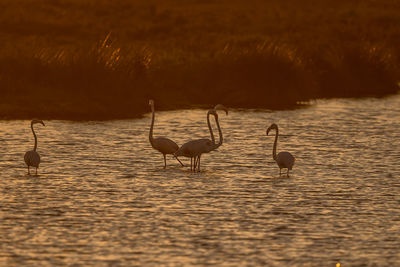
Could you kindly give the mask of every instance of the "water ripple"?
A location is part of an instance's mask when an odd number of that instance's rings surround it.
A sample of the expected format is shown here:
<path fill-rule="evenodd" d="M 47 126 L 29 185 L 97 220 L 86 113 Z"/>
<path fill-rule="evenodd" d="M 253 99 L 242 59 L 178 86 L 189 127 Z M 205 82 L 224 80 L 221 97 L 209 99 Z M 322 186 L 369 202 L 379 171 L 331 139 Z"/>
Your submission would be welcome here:
<path fill-rule="evenodd" d="M 199 265 L 239 266 L 248 265 L 275 266 L 290 265 L 333 266 L 338 262 L 346 265 L 366 265 L 393 266 L 400 265 L 400 170 L 397 165 L 400 158 L 400 119 L 399 96 L 381 99 L 345 100 L 321 100 L 311 107 L 292 111 L 259 111 L 232 110 L 227 117 L 221 114 L 220 120 L 225 142 L 218 151 L 202 156 L 202 173 L 191 173 L 187 166 L 182 168 L 170 155 L 167 169 L 163 169 L 162 155 L 152 149 L 148 142 L 149 113 L 143 119 L 97 122 L 46 121 L 46 127 L 37 127 L 39 142 L 38 150 L 42 158 L 39 176 L 27 176 L 22 155 L 34 145 L 28 121 L 0 121 L 0 143 L 2 150 L 0 190 L 1 208 L 0 242 L 3 246 L 0 255 L 0 265 L 61 265 L 143 266 L 166 265 L 170 266 Z M 167 136 L 181 145 L 191 139 L 209 137 L 204 110 L 157 112 L 154 134 Z M 277 151 L 288 150 L 296 157 L 296 164 L 290 178 L 279 177 L 279 171 L 272 157 L 273 136 L 265 136 L 265 130 L 273 122 L 278 123 L 281 134 Z"/>

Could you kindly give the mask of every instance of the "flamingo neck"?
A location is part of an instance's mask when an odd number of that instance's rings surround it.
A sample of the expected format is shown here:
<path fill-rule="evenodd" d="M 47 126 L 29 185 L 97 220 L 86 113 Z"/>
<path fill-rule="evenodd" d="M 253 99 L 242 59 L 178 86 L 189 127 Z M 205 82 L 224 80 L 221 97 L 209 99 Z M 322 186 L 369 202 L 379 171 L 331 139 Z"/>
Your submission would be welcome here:
<path fill-rule="evenodd" d="M 219 133 L 219 140 L 218 145 L 217 143 L 215 149 L 222 145 L 223 141 L 223 137 L 221 128 L 220 127 L 219 121 L 216 115 L 215 118 L 215 119 Z"/>
<path fill-rule="evenodd" d="M 215 144 L 215 139 L 211 125 L 210 120 L 210 112 L 208 112 L 207 115 L 207 122 L 211 137 L 212 143 Z"/>
<path fill-rule="evenodd" d="M 276 132 L 275 139 L 273 147 L 273 158 L 276 162 L 277 155 L 276 154 L 277 146 L 277 142 L 279 133 L 278 128 L 276 128 Z"/>
<path fill-rule="evenodd" d="M 37 147 L 37 137 L 34 130 L 33 125 L 33 123 L 31 123 L 31 128 L 35 141 L 33 151 L 36 151 Z"/>
<path fill-rule="evenodd" d="M 153 130 L 155 118 L 155 113 L 153 105 L 152 108 L 152 118 L 149 134 L 149 140 L 151 144 L 152 146 L 153 144 Z"/>

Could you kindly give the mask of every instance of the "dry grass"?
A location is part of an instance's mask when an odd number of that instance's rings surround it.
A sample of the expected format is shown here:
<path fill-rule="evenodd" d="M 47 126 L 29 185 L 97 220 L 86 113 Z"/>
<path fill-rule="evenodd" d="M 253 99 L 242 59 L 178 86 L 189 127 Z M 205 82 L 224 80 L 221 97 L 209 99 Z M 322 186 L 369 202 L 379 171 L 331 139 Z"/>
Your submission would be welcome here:
<path fill-rule="evenodd" d="M 0 93 L 0 118 L 25 118 L 104 119 L 133 117 L 148 111 L 147 100 L 154 97 L 159 108 L 166 109 L 202 105 L 209 106 L 218 102 L 237 107 L 293 108 L 299 102 L 322 97 L 349 97 L 380 96 L 398 92 L 400 53 L 400 2 L 388 0 L 342 1 L 291 0 L 211 1 L 203 0 L 181 1 L 177 0 L 157 1 L 55 0 L 51 1 L 25 0 L 18 1 L 3 0 L 0 5 L 4 12 L 0 13 Z"/>

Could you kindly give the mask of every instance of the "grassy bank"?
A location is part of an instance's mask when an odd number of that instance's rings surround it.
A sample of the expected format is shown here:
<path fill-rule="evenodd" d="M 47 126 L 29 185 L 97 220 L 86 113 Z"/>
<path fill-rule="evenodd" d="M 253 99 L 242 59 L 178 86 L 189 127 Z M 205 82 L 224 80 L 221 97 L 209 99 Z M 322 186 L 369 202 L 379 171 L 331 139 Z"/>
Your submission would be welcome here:
<path fill-rule="evenodd" d="M 155 98 L 158 110 L 212 105 L 220 102 L 232 107 L 259 107 L 275 109 L 293 108 L 300 102 L 323 97 L 348 97 L 381 96 L 398 92 L 400 77 L 400 16 L 400 3 L 391 0 L 341 1 L 288 0 L 214 1 L 146 1 L 56 0 L 52 1 L 24 0 L 19 1 L 3 0 L 0 5 L 5 12 L 0 13 L 0 77 L 0 118 L 92 119 L 132 118 L 148 111 L 148 98 Z"/>

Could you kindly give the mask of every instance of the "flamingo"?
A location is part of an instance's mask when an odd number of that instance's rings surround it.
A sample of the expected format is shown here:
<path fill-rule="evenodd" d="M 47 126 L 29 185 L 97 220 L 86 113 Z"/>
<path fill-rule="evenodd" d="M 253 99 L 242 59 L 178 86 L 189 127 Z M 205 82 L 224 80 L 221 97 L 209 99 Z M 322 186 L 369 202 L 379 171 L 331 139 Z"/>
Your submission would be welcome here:
<path fill-rule="evenodd" d="M 33 125 L 37 123 L 41 123 L 44 127 L 45 125 L 42 120 L 32 120 L 31 123 L 31 128 L 35 141 L 33 150 L 27 151 L 24 156 L 24 160 L 28 167 L 28 175 L 30 175 L 30 166 L 35 167 L 36 169 L 36 176 L 37 174 L 37 170 L 39 166 L 40 162 L 40 156 L 38 152 L 36 152 L 37 146 L 37 137 L 34 130 Z"/>
<path fill-rule="evenodd" d="M 152 114 L 152 118 L 149 135 L 149 140 L 152 147 L 158 151 L 163 154 L 164 160 L 164 170 L 166 167 L 166 156 L 167 154 L 171 154 L 173 155 L 179 148 L 179 147 L 175 142 L 170 139 L 164 137 L 160 137 L 154 138 L 153 135 L 153 129 L 155 117 L 154 101 L 153 100 L 149 100 L 149 105 L 151 106 Z M 174 156 L 182 166 L 184 166 L 182 162 L 178 159 L 178 157 L 174 155 Z"/>
<path fill-rule="evenodd" d="M 191 171 L 196 171 L 196 165 L 199 172 L 200 172 L 200 161 L 202 153 L 208 153 L 216 149 L 223 144 L 223 137 L 218 118 L 217 110 L 224 110 L 228 116 L 228 109 L 222 105 L 218 104 L 212 109 L 208 111 L 207 116 L 207 122 L 210 133 L 211 139 L 199 139 L 190 141 L 181 146 L 178 151 L 173 155 L 178 156 L 183 156 L 191 158 Z M 209 117 L 213 115 L 215 118 L 219 133 L 219 142 L 215 144 L 215 140 Z"/>
<path fill-rule="evenodd" d="M 191 157 L 191 171 L 195 171 L 196 170 L 197 160 L 200 154 L 202 153 L 206 153 L 212 150 L 213 144 L 215 144 L 215 140 L 211 126 L 209 118 L 212 113 L 215 117 L 216 113 L 214 109 L 208 111 L 207 116 L 207 121 L 210 132 L 211 138 L 211 140 L 204 138 L 202 139 L 192 140 L 188 142 L 183 145 L 179 149 L 175 154 L 177 156 Z"/>
<path fill-rule="evenodd" d="M 274 123 L 267 129 L 266 134 L 268 135 L 270 131 L 270 130 L 275 129 L 276 131 L 275 139 L 273 149 L 273 158 L 276 162 L 279 168 L 280 168 L 280 173 L 279 173 L 281 176 L 281 172 L 282 168 L 287 168 L 287 177 L 289 177 L 289 170 L 292 170 L 292 168 L 295 162 L 295 158 L 291 153 L 287 152 L 279 152 L 278 155 L 276 153 L 277 143 L 279 132 L 277 124 Z"/>

